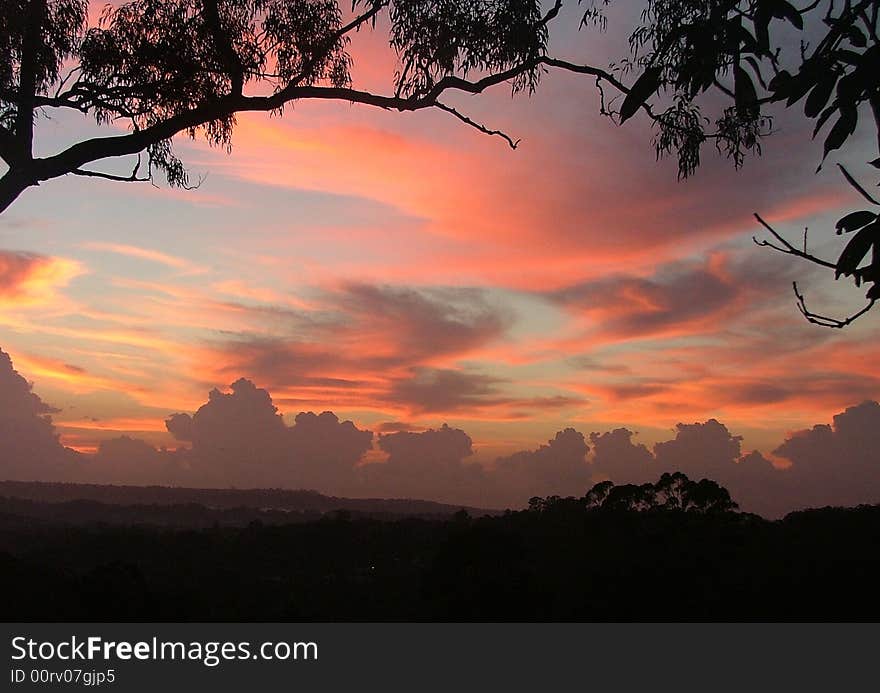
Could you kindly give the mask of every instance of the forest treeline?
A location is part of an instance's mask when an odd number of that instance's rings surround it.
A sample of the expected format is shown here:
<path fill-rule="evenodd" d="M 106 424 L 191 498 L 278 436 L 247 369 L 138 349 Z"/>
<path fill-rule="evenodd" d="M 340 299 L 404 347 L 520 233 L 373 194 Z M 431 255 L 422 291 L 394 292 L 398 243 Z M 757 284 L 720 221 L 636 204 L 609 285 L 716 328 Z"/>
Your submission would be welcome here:
<path fill-rule="evenodd" d="M 244 523 L 188 527 L 106 521 L 73 522 L 16 515 L 9 503 L 0 517 L 0 588 L 5 596 L 4 621 L 195 621 L 644 620 L 876 620 L 880 615 L 876 578 L 880 564 L 880 505 L 800 511 L 775 522 L 740 511 L 725 489 L 710 481 L 693 481 L 680 474 L 667 474 L 654 484 L 628 485 L 598 484 L 581 497 L 535 497 L 527 509 L 474 518 L 464 510 L 443 519 L 414 518 L 378 519 L 338 510 L 307 521 L 279 523 L 254 518 Z M 165 513 L 177 513 L 190 506 L 164 506 Z"/>
<path fill-rule="evenodd" d="M 263 489 L 211 488 L 191 488 L 175 486 L 146 486 L 0 480 L 0 508 L 7 512 L 5 504 L 21 500 L 35 501 L 30 507 L 19 503 L 13 513 L 52 516 L 60 511 L 70 520 L 81 520 L 72 506 L 65 512 L 62 507 L 66 504 L 77 504 L 84 510 L 93 506 L 95 515 L 102 520 L 101 515 L 121 512 L 109 506 L 126 506 L 132 522 L 152 522 L 149 515 L 154 507 L 161 524 L 168 524 L 182 507 L 201 508 L 204 518 L 213 522 L 211 512 L 219 511 L 249 511 L 248 519 L 260 519 L 258 512 L 276 512 L 280 517 L 301 515 L 314 518 L 342 508 L 356 514 L 387 517 L 417 516 L 442 518 L 462 509 L 474 514 L 485 514 L 488 510 L 408 498 L 353 498 L 325 495 L 313 490 L 274 488 Z M 169 512 L 166 506 L 177 506 L 174 512 Z"/>

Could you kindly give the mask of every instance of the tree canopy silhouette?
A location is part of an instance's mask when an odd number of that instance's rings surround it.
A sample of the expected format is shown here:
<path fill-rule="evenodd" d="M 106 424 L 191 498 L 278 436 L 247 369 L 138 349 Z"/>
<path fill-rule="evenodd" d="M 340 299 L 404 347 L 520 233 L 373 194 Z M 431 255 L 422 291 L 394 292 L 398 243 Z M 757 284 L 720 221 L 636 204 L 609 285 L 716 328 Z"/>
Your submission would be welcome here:
<path fill-rule="evenodd" d="M 401 111 L 437 108 L 486 133 L 508 136 L 489 130 L 440 100 L 449 91 L 476 93 L 507 81 L 514 92 L 534 91 L 547 58 L 548 24 L 561 10 L 561 0 L 544 13 L 538 0 L 443 0 L 355 0 L 347 14 L 336 0 L 137 0 L 105 8 L 97 26 L 88 26 L 87 0 L 1 0 L 0 7 L 0 154 L 9 168 L 0 180 L 0 211 L 5 210 L 26 188 L 68 173 L 127 181 L 150 180 L 158 170 L 172 186 L 188 186 L 190 177 L 171 147 L 171 138 L 180 132 L 203 137 L 212 144 L 230 149 L 236 113 L 247 111 L 282 112 L 287 104 L 306 99 L 336 100 Z M 379 95 L 352 86 L 349 44 L 352 33 L 374 24 L 381 13 L 386 13 L 390 24 L 389 42 L 400 60 L 393 94 Z M 129 124 L 129 133 L 83 140 L 48 158 L 34 157 L 34 117 L 46 109 L 71 109 L 92 115 L 100 125 L 118 121 Z M 140 159 L 129 177 L 83 168 L 99 160 L 145 152 L 144 167 Z M 571 69 L 623 86 L 606 71 L 570 65 Z"/>
<path fill-rule="evenodd" d="M 649 0 L 629 40 L 631 54 L 606 69 L 557 59 L 548 53 L 550 27 L 562 8 L 562 0 L 546 5 L 538 0 L 354 0 L 349 9 L 332 0 L 134 0 L 105 8 L 96 27 L 90 26 L 87 0 L 0 0 L 0 156 L 8 167 L 0 179 L 0 213 L 28 188 L 67 174 L 126 181 L 150 180 L 160 172 L 172 186 L 190 186 L 190 176 L 172 148 L 172 138 L 180 132 L 230 150 L 237 113 L 248 111 L 282 112 L 288 104 L 309 99 L 351 102 L 394 111 L 441 110 L 470 127 L 518 145 L 511 136 L 475 120 L 444 101 L 452 91 L 476 94 L 506 82 L 514 93 L 534 91 L 546 69 L 562 69 L 594 79 L 600 94 L 600 111 L 622 124 L 640 110 L 654 122 L 656 155 L 677 155 L 680 177 L 692 174 L 700 164 L 702 147 L 710 141 L 739 167 L 748 153 L 760 153 L 761 139 L 772 131 L 771 104 L 803 107 L 804 117 L 815 121 L 815 136 L 826 127 L 823 158 L 851 141 L 863 110 L 869 108 L 880 139 L 880 47 L 877 0 L 814 0 L 800 8 L 784 0 Z M 835 273 L 869 285 L 867 307 L 840 321 L 810 312 L 795 286 L 801 312 L 812 322 L 842 328 L 872 308 L 880 293 L 880 224 L 875 211 L 863 210 L 839 220 L 837 231 L 854 234 L 837 261 L 825 260 L 786 240 L 759 218 L 775 239 L 758 243 L 832 269 Z M 398 62 L 392 94 L 371 93 L 352 84 L 351 34 L 375 26 L 381 15 Z M 53 109 L 70 109 L 91 115 L 99 124 L 126 123 L 129 132 L 85 139 L 47 157 L 34 156 L 35 117 Z M 605 28 L 607 0 L 594 0 L 581 14 L 581 25 Z M 121 156 L 138 157 L 129 176 L 94 168 L 97 162 Z M 845 178 L 873 205 L 878 202 L 844 169 Z M 626 98 L 606 98 L 606 87 Z"/>
<path fill-rule="evenodd" d="M 561 510 L 589 510 L 639 512 L 660 511 L 675 511 L 705 514 L 735 512 L 739 506 L 731 497 L 727 489 L 708 479 L 693 481 L 681 472 L 670 473 L 666 472 L 654 483 L 616 485 L 611 481 L 605 481 L 595 484 L 582 498 L 552 496 L 544 498 L 535 496 L 529 500 L 529 511 L 538 513 L 557 512 Z"/>

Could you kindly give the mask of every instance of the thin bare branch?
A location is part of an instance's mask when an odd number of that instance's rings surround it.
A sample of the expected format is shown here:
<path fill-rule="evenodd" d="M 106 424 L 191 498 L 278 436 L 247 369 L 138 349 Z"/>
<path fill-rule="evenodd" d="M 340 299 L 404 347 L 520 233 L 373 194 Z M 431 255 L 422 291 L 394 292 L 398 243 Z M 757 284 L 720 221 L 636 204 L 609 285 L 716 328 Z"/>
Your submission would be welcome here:
<path fill-rule="evenodd" d="M 151 182 L 151 177 L 136 177 L 134 174 L 127 176 L 116 175 L 103 172 L 81 169 L 76 169 L 70 172 L 71 174 L 79 176 L 99 178 L 119 182 Z"/>
<path fill-rule="evenodd" d="M 62 78 L 59 82 L 54 95 L 57 99 L 61 93 L 74 74 L 81 72 L 82 68 L 79 64 L 70 70 L 67 75 Z"/>
<path fill-rule="evenodd" d="M 546 13 L 537 24 L 537 27 L 545 26 L 556 17 L 561 9 L 563 4 L 563 0 L 556 0 L 555 4 Z"/>
<path fill-rule="evenodd" d="M 875 303 L 875 299 L 871 299 L 867 305 L 857 312 L 845 318 L 839 319 L 815 313 L 809 310 L 806 305 L 804 296 L 798 289 L 797 282 L 793 282 L 793 290 L 797 300 L 797 307 L 807 321 L 820 326 L 837 329 L 841 329 L 851 324 L 860 317 L 870 311 Z"/>
<path fill-rule="evenodd" d="M 836 269 L 836 264 L 825 260 L 811 254 L 806 251 L 806 232 L 804 238 L 804 250 L 798 249 L 769 225 L 759 214 L 754 213 L 754 216 L 761 225 L 773 235 L 779 242 L 781 246 L 766 240 L 760 240 L 753 236 L 754 243 L 763 247 L 768 247 L 779 252 L 796 256 L 822 266 L 832 269 Z"/>
<path fill-rule="evenodd" d="M 449 113 L 467 125 L 474 128 L 483 133 L 488 135 L 502 137 L 512 149 L 516 149 L 521 139 L 514 140 L 508 135 L 502 131 L 498 130 L 490 129 L 466 116 L 454 108 L 438 101 L 434 105 L 439 109 Z"/>

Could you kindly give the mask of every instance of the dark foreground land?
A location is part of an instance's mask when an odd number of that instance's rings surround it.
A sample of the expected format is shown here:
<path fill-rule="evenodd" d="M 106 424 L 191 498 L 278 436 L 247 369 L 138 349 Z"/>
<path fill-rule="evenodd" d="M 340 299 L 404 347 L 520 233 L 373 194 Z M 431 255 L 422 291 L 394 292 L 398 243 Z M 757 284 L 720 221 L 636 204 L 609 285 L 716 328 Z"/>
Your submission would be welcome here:
<path fill-rule="evenodd" d="M 880 505 L 803 511 L 776 522 L 736 512 L 718 491 L 679 479 L 677 485 L 599 488 L 578 499 L 534 499 L 528 510 L 475 518 L 463 512 L 448 517 L 378 517 L 342 511 L 288 521 L 273 511 L 239 509 L 235 524 L 223 510 L 194 505 L 163 505 L 160 524 L 150 520 L 157 506 L 112 506 L 91 501 L 49 502 L 0 498 L 0 587 L 3 621 L 388 620 L 880 620 Z M 221 514 L 208 526 L 211 512 Z"/>

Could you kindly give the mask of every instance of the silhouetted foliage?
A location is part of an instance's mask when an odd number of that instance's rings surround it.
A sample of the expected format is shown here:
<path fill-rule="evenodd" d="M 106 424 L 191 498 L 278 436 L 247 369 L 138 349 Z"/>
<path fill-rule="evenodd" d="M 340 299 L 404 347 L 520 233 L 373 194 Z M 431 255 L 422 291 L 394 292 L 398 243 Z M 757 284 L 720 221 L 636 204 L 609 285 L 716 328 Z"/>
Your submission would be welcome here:
<path fill-rule="evenodd" d="M 80 506 L 86 515 L 78 519 L 74 505 L 61 512 L 44 507 L 54 504 L 19 501 L 0 510 L 0 580 L 6 620 L 95 621 L 456 620 L 876 620 L 880 615 L 876 578 L 880 563 L 876 548 L 880 535 L 880 505 L 797 512 L 776 523 L 736 511 L 727 491 L 710 481 L 694 482 L 679 474 L 666 474 L 656 483 L 637 486 L 598 484 L 580 498 L 536 498 L 529 510 L 477 518 L 462 512 L 445 519 L 398 518 L 386 521 L 332 512 L 311 521 L 277 523 L 270 513 L 242 514 L 237 523 L 186 526 L 198 514 L 192 507 L 164 506 L 167 517 L 182 520 L 173 527 L 130 522 L 144 508 L 103 507 L 105 520 L 99 522 L 95 503 Z"/>
<path fill-rule="evenodd" d="M 615 485 L 611 480 L 598 483 L 581 498 L 551 496 L 546 498 L 534 497 L 530 499 L 529 510 L 533 512 L 554 512 L 561 508 L 578 507 L 600 511 L 625 511 L 629 512 L 674 511 L 701 513 L 721 513 L 737 511 L 738 506 L 731 498 L 729 492 L 712 480 L 704 479 L 697 482 L 690 480 L 684 473 L 677 472 L 663 474 L 657 483 Z"/>
<path fill-rule="evenodd" d="M 338 100 L 403 112 L 435 107 L 484 133 L 502 137 L 515 149 L 511 136 L 477 122 L 441 100 L 448 92 L 478 93 L 504 82 L 515 92 L 533 92 L 546 68 L 562 69 L 594 79 L 601 94 L 601 111 L 622 123 L 641 110 L 654 121 L 656 155 L 677 155 L 680 177 L 692 174 L 700 164 L 702 147 L 710 141 L 739 167 L 748 153 L 760 153 L 762 138 L 772 131 L 771 104 L 802 108 L 804 117 L 815 121 L 814 138 L 824 131 L 823 160 L 851 140 L 865 106 L 870 109 L 880 142 L 880 0 L 817 0 L 799 8 L 786 0 L 648 0 L 638 25 L 629 37 L 631 55 L 605 69 L 568 62 L 548 55 L 549 28 L 563 6 L 560 0 L 544 11 L 540 0 L 354 0 L 349 12 L 335 0 L 134 0 L 105 8 L 98 26 L 88 26 L 88 0 L 0 0 L 0 156 L 9 168 L 0 179 L 0 211 L 5 210 L 26 188 L 69 173 L 125 181 L 150 180 L 160 171 L 171 185 L 188 187 L 190 177 L 170 145 L 174 134 L 202 135 L 210 144 L 231 149 L 236 113 L 248 111 L 282 112 L 287 104 L 306 99 Z M 843 320 L 812 313 L 795 285 L 798 306 L 808 321 L 842 328 L 871 309 L 880 293 L 880 225 L 870 211 L 842 218 L 837 229 L 855 233 L 836 261 L 824 260 L 785 240 L 761 220 L 776 239 L 760 243 L 835 270 L 835 276 L 853 277 L 856 284 L 869 283 L 866 307 Z M 378 16 L 387 16 L 389 44 L 399 58 L 392 94 L 380 96 L 352 85 L 349 40 L 354 32 L 376 26 Z M 34 157 L 34 122 L 40 112 L 66 108 L 91 115 L 99 124 L 123 121 L 131 132 L 81 141 L 49 157 Z M 83 167 L 126 154 L 139 157 L 129 176 Z M 606 27 L 605 0 L 586 8 L 580 24 Z M 626 96 L 617 110 L 604 96 L 605 85 Z M 873 204 L 877 202 L 844 170 L 845 177 Z"/>
<path fill-rule="evenodd" d="M 190 176 L 171 148 L 171 138 L 179 132 L 203 136 L 210 144 L 230 149 L 236 113 L 246 111 L 282 112 L 287 104 L 304 99 L 330 99 L 401 111 L 437 108 L 482 131 L 491 132 L 439 99 L 447 90 L 478 93 L 493 85 L 508 82 L 513 92 L 534 91 L 546 60 L 549 22 L 557 15 L 562 2 L 543 13 L 539 0 L 448 0 L 441 2 L 418 0 L 354 0 L 348 12 L 337 0 L 137 0 L 104 7 L 98 26 L 88 26 L 88 0 L 1 0 L 0 17 L 0 155 L 10 168 L 0 180 L 0 211 L 6 209 L 24 189 L 60 175 L 75 174 L 124 181 L 151 180 L 159 170 L 171 185 L 188 187 Z M 378 16 L 387 15 L 390 45 L 400 59 L 392 95 L 377 95 L 352 87 L 349 47 L 351 34 L 375 25 Z M 101 125 L 119 121 L 129 124 L 130 133 L 84 140 L 48 158 L 34 157 L 34 117 L 48 109 L 70 109 L 89 114 Z M 139 157 L 130 177 L 82 168 L 94 161 L 146 152 L 145 172 Z"/>
<path fill-rule="evenodd" d="M 699 165 L 702 146 L 710 140 L 739 167 L 748 152 L 761 153 L 761 139 L 772 131 L 772 119 L 767 110 L 774 104 L 802 108 L 804 117 L 815 121 L 813 138 L 825 131 L 822 161 L 845 144 L 856 131 L 863 105 L 870 112 L 880 145 L 880 39 L 878 35 L 879 0 L 809 2 L 801 8 L 785 0 L 649 0 L 639 28 L 630 36 L 632 58 L 624 62 L 625 68 L 642 71 L 620 109 L 619 118 L 622 123 L 655 96 L 662 96 L 663 110 L 657 111 L 655 145 L 658 156 L 676 153 L 681 177 L 692 174 Z M 848 215 L 837 224 L 837 232 L 859 229 L 836 261 L 823 260 L 809 252 L 805 235 L 802 248 L 787 241 L 758 217 L 776 240 L 758 243 L 834 270 L 836 276 L 854 276 L 856 286 L 869 282 L 866 307 L 847 318 L 836 319 L 811 312 L 795 283 L 794 290 L 801 313 L 814 324 L 842 328 L 870 310 L 880 293 L 880 248 L 880 225 L 871 211 Z M 841 167 L 844 178 L 874 205 L 878 202 Z M 712 117 L 705 114 L 720 93 L 724 107 Z M 861 267 L 870 250 L 871 258 Z M 880 166 L 880 158 L 870 164 Z M 714 123 L 713 133 L 706 126 Z"/>

